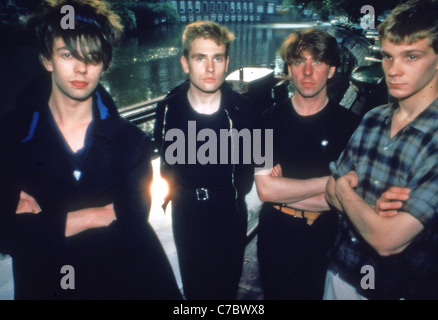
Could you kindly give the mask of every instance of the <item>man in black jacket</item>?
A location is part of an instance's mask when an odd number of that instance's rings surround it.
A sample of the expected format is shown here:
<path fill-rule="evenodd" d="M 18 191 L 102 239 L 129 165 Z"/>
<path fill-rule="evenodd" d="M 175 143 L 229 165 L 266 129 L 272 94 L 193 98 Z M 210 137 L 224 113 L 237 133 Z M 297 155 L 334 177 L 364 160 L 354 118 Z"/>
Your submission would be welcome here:
<path fill-rule="evenodd" d="M 102 0 L 83 1 L 66 0 L 54 2 L 45 2 L 40 11 L 29 20 L 29 25 L 35 33 L 41 61 L 49 75 L 26 87 L 13 111 L 0 119 L 0 169 L 2 178 L 0 184 L 0 251 L 12 255 L 16 299 L 181 299 L 171 267 L 157 237 L 148 221 L 151 200 L 148 190 L 153 176 L 150 163 L 151 145 L 149 137 L 136 126 L 121 118 L 112 99 L 98 81 L 111 61 L 112 47 L 123 31 L 118 18 Z M 63 4 L 75 9 L 75 29 L 64 29 L 60 24 Z"/>
<path fill-rule="evenodd" d="M 245 195 L 250 191 L 253 181 L 253 167 L 250 161 L 244 161 L 244 144 L 240 143 L 238 149 L 236 137 L 243 131 L 251 132 L 255 122 L 255 110 L 249 100 L 231 89 L 224 81 L 228 66 L 228 48 L 234 37 L 227 29 L 213 22 L 203 21 L 188 25 L 183 35 L 183 46 L 184 54 L 181 59 L 182 66 L 189 79 L 171 91 L 164 100 L 158 105 L 154 133 L 155 142 L 161 156 L 161 173 L 170 185 L 171 192 L 173 229 L 185 295 L 187 299 L 235 299 L 242 268 L 247 226 L 247 214 Z"/>

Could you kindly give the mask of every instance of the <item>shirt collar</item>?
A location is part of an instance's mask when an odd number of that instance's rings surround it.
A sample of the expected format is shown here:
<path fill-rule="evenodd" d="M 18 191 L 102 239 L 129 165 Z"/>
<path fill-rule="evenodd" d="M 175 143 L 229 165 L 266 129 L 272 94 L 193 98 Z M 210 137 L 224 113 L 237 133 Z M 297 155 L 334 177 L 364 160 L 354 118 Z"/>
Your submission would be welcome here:
<path fill-rule="evenodd" d="M 113 121 L 117 114 L 115 110 L 112 115 L 109 109 L 103 100 L 100 93 L 97 89 L 93 95 L 92 112 L 93 116 L 92 127 L 92 134 L 97 135 L 103 136 L 103 137 L 113 141 L 117 140 L 118 133 L 114 125 Z M 33 139 L 35 131 L 36 131 L 41 120 L 41 113 L 45 114 L 44 113 L 44 109 L 40 108 L 35 109 L 37 110 L 33 110 L 28 127 L 27 131 L 27 135 L 22 139 L 22 142 L 25 143 Z M 44 102 L 47 108 L 46 112 L 50 112 L 48 109 L 47 102 Z M 116 107 L 112 105 L 113 109 Z"/>
<path fill-rule="evenodd" d="M 437 128 L 438 120 L 438 98 L 437 98 L 410 123 L 410 127 L 411 126 L 425 133 L 431 130 L 435 130 Z"/>
<path fill-rule="evenodd" d="M 438 123 L 438 97 L 422 112 L 412 121 L 406 127 L 412 127 L 416 129 L 425 133 L 431 130 L 436 130 Z M 381 117 L 386 124 L 391 123 L 394 113 L 398 106 L 397 103 L 386 105 L 389 106 L 382 111 Z"/>

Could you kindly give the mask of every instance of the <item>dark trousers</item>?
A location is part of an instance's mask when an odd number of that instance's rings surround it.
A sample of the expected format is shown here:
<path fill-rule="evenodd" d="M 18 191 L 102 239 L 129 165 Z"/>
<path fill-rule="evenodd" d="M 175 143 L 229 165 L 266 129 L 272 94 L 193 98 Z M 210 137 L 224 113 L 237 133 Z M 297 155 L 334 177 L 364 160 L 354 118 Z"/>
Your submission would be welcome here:
<path fill-rule="evenodd" d="M 319 216 L 312 226 L 307 225 L 305 219 L 297 218 L 274 209 L 271 204 L 264 204 L 260 212 L 257 247 L 260 270 L 265 299 L 270 300 L 319 300 L 323 297 L 324 283 L 327 267 L 327 251 L 334 238 L 337 227 L 337 214 L 333 212 L 327 212 Z"/>
<path fill-rule="evenodd" d="M 189 193 L 179 192 L 172 201 L 172 210 L 173 230 L 185 297 L 192 300 L 226 300 L 235 299 L 242 271 L 247 227 L 247 212 L 243 201 L 236 201 L 232 196 L 219 199 L 198 200 Z"/>

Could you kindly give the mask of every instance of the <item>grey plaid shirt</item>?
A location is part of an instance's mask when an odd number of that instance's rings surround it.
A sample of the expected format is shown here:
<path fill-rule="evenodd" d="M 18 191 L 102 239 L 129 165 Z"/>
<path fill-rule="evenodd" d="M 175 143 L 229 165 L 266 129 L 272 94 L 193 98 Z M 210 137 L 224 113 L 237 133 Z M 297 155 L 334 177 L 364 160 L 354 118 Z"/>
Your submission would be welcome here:
<path fill-rule="evenodd" d="M 367 113 L 338 160 L 329 165 L 335 179 L 352 170 L 356 171 L 360 181 L 355 191 L 369 204 L 373 206 L 382 193 L 392 186 L 406 187 L 411 189 L 410 198 L 404 202 L 402 210 L 409 213 L 423 224 L 425 229 L 402 253 L 388 257 L 381 257 L 356 232 L 345 216 L 341 217 L 340 230 L 330 253 L 331 263 L 329 268 L 355 287 L 363 294 L 371 298 L 393 299 L 402 298 L 421 298 L 438 297 L 438 229 L 437 225 L 438 197 L 438 98 L 415 119 L 393 137 L 390 138 L 391 121 L 396 109 L 394 105 L 387 105 L 376 108 Z M 360 280 L 364 275 L 359 272 L 364 265 L 372 265 L 375 269 L 375 289 L 362 290 Z"/>

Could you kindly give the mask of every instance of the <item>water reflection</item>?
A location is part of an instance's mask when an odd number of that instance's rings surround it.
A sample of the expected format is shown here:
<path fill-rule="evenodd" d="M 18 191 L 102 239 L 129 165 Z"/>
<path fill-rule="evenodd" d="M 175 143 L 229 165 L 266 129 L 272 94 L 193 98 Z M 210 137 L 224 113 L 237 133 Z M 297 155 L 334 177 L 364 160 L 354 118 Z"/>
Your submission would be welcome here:
<path fill-rule="evenodd" d="M 171 26 L 152 30 L 136 37 L 126 37 L 115 52 L 112 63 L 103 76 L 102 83 L 114 97 L 118 106 L 123 107 L 166 94 L 169 90 L 187 78 L 180 65 L 181 47 L 181 36 L 185 26 Z M 266 66 L 275 68 L 277 73 L 281 73 L 283 69 L 283 64 L 277 52 L 282 42 L 293 30 L 311 27 L 313 25 L 293 23 L 289 24 L 228 24 L 227 27 L 235 33 L 236 39 L 230 48 L 230 58 L 229 73 L 242 66 Z M 35 51 L 28 46 L 22 46 L 11 48 L 6 47 L 0 48 L 0 113 L 12 107 L 21 88 L 28 82 L 43 72 Z M 346 63 L 349 67 L 343 70 L 347 72 L 354 66 Z M 331 31 L 329 26 L 318 26 L 322 28 Z"/>
<path fill-rule="evenodd" d="M 111 92 L 120 108 L 129 105 L 145 100 L 163 95 L 186 78 L 180 64 L 180 56 L 182 55 L 181 38 L 184 26 L 173 26 L 158 29 L 145 34 L 137 38 L 129 38 L 125 40 L 115 53 L 114 59 L 111 68 L 105 73 L 102 83 Z M 266 66 L 275 68 L 277 73 L 282 72 L 283 65 L 277 52 L 282 42 L 294 29 L 311 27 L 307 24 L 228 24 L 228 28 L 235 33 L 236 39 L 231 45 L 229 54 L 230 58 L 229 72 L 243 66 Z"/>

